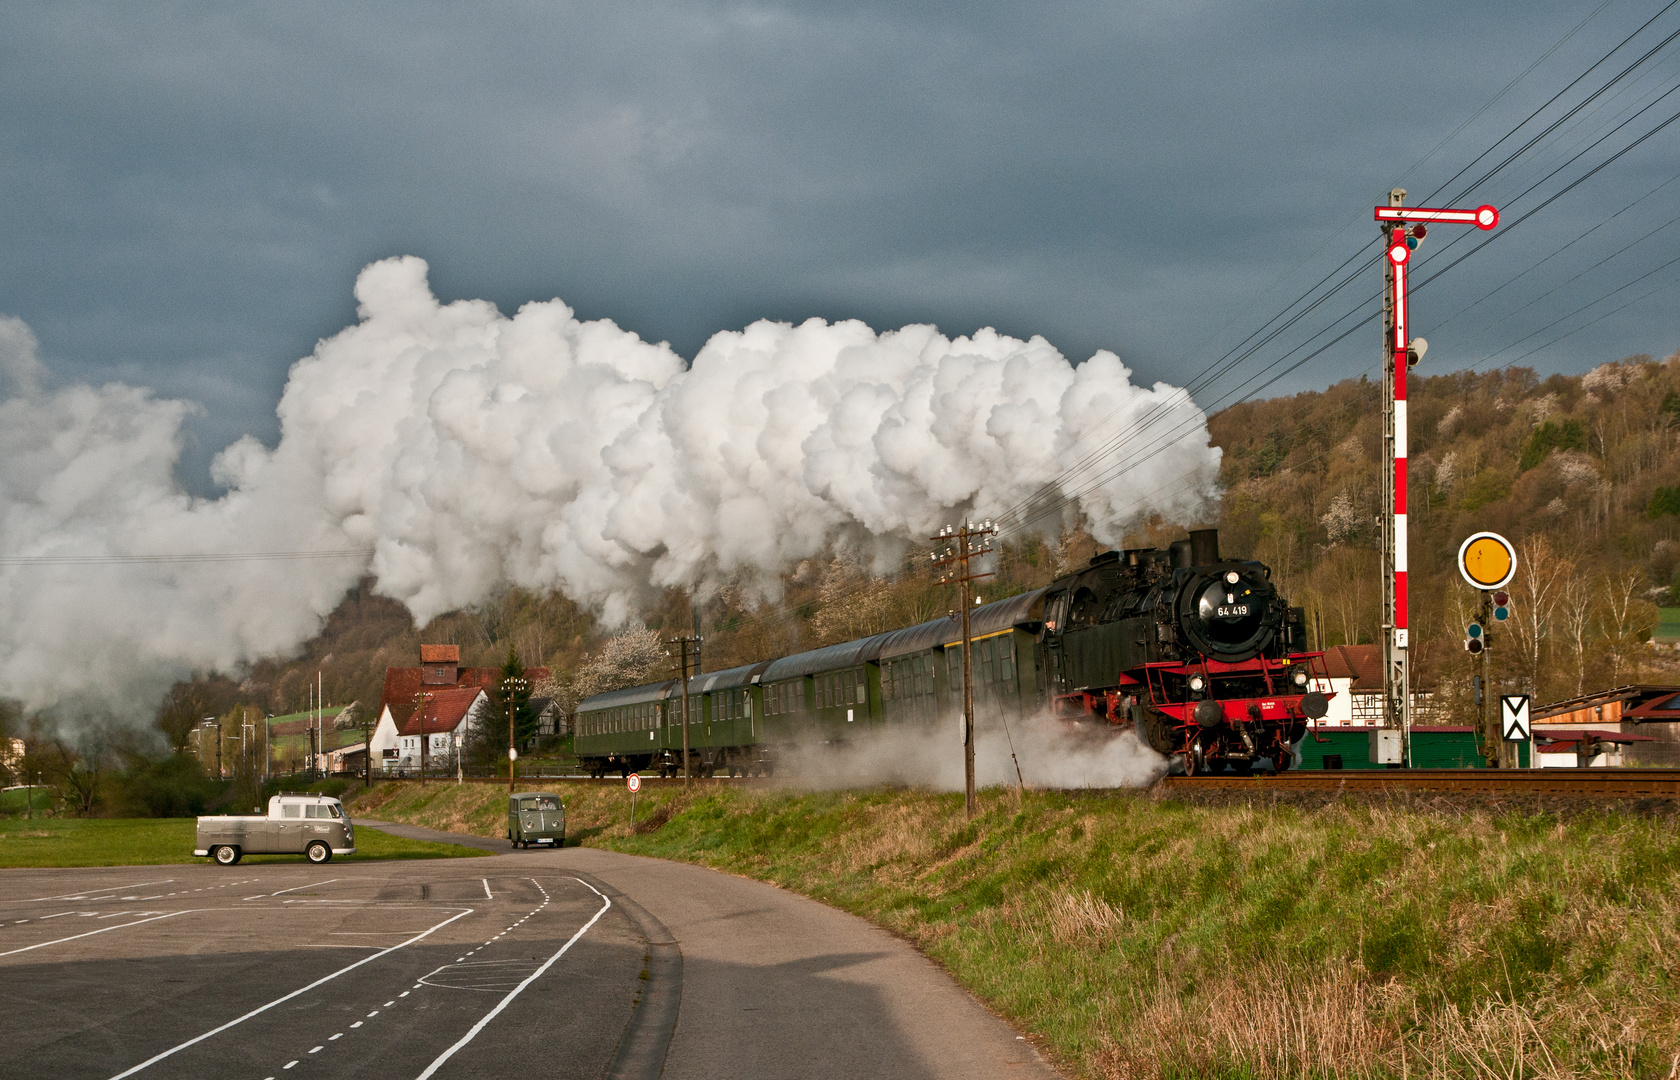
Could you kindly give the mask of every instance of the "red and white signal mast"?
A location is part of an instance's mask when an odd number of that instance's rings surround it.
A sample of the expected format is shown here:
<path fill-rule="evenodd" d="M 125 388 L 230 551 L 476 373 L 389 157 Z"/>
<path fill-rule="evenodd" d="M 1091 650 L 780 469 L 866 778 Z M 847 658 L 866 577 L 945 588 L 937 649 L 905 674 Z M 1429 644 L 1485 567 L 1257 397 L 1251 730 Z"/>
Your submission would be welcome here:
<path fill-rule="evenodd" d="M 1412 703 L 1409 689 L 1407 568 L 1407 373 L 1428 348 L 1425 340 L 1409 338 L 1407 302 L 1407 270 L 1410 254 L 1427 234 L 1429 224 L 1464 224 L 1491 231 L 1498 223 L 1498 209 L 1488 204 L 1473 209 L 1403 208 L 1404 188 L 1390 191 L 1388 206 L 1376 206 L 1374 215 L 1384 236 L 1385 296 L 1385 434 L 1390 466 L 1384 477 L 1385 511 L 1383 520 L 1384 658 L 1385 726 L 1391 736 L 1373 735 L 1373 761 L 1388 764 L 1409 764 Z"/>

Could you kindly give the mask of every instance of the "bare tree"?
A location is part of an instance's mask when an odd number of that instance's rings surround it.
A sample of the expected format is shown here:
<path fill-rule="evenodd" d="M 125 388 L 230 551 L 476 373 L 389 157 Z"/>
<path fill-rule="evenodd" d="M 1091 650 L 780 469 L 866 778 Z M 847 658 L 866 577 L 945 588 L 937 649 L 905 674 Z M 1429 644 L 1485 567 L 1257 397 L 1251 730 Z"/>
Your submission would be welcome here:
<path fill-rule="evenodd" d="M 1595 595 L 1592 583 L 1585 574 L 1578 571 L 1569 574 L 1564 584 L 1559 602 L 1561 624 L 1572 645 L 1576 679 L 1574 693 L 1578 696 L 1584 692 L 1587 664 L 1586 637 L 1595 601 Z"/>
<path fill-rule="evenodd" d="M 1548 538 L 1536 532 L 1520 542 L 1518 570 L 1512 585 L 1515 602 L 1512 621 L 1515 625 L 1530 686 L 1535 693 L 1539 693 L 1543 643 L 1549 634 L 1552 615 L 1563 581 L 1573 573 L 1573 563 L 1555 552 Z"/>
<path fill-rule="evenodd" d="M 1599 581 L 1605 598 L 1601 628 L 1607 645 L 1611 686 L 1617 686 L 1628 673 L 1641 641 L 1641 632 L 1649 628 L 1657 617 L 1657 608 L 1639 596 L 1644 581 L 1642 572 L 1633 568 L 1616 573 L 1605 573 Z"/>
<path fill-rule="evenodd" d="M 105 748 L 95 736 L 85 736 L 82 740 L 72 741 L 62 736 L 53 736 L 45 741 L 34 757 L 40 777 L 57 790 L 60 798 L 76 816 L 88 816 L 96 806 L 104 770 Z"/>

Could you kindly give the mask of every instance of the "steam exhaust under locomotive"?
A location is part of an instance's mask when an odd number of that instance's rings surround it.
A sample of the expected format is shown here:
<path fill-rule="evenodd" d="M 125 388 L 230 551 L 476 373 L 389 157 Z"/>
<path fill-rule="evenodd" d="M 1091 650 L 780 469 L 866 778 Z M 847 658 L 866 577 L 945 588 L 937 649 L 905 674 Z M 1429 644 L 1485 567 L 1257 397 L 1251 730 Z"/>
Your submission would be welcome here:
<path fill-rule="evenodd" d="M 1196 530 L 1167 548 L 1104 552 L 1084 568 L 1058 579 L 1045 591 L 1039 649 L 1052 707 L 1058 715 L 1132 727 L 1156 751 L 1174 757 L 1186 774 L 1228 770 L 1245 773 L 1261 762 L 1280 773 L 1295 763 L 1294 749 L 1310 722 L 1326 715 L 1328 679 L 1321 652 L 1307 652 L 1302 609 L 1289 607 L 1272 583 L 1270 569 L 1261 562 L 1226 560 L 1220 556 L 1217 529 Z"/>

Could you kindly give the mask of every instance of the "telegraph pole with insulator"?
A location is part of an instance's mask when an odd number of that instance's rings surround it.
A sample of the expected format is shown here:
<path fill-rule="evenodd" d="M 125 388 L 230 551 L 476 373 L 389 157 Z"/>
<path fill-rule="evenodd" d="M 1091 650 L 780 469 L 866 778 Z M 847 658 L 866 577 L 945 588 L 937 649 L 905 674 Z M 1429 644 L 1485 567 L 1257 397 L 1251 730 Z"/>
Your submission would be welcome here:
<path fill-rule="evenodd" d="M 974 525 L 965 520 L 959 527 L 946 526 L 932 541 L 938 546 L 931 556 L 934 568 L 944 571 L 938 583 L 958 585 L 961 614 L 963 697 L 963 733 L 965 784 L 965 810 L 968 818 L 973 819 L 977 813 L 975 769 L 973 678 L 972 674 L 971 581 L 992 576 L 991 572 L 975 573 L 970 572 L 970 560 L 990 553 L 997 530 L 991 521 Z"/>
<path fill-rule="evenodd" d="M 1410 366 L 1417 362 L 1428 348 L 1426 341 L 1409 337 L 1407 274 L 1410 254 L 1426 236 L 1429 224 L 1465 224 L 1489 231 L 1498 224 L 1498 209 L 1488 204 L 1469 210 L 1403 207 L 1405 190 L 1397 187 L 1390 192 L 1387 206 L 1376 206 L 1374 214 L 1384 237 L 1385 290 L 1384 375 L 1385 447 L 1388 467 L 1383 476 L 1385 510 L 1382 523 L 1384 729 L 1398 733 L 1398 745 L 1390 746 L 1374 732 L 1374 763 L 1409 765 L 1412 703 L 1409 685 L 1408 551 L 1407 536 L 1407 378 Z"/>
<path fill-rule="evenodd" d="M 702 639 L 698 634 L 691 636 L 684 636 L 669 640 L 667 644 L 679 646 L 679 692 L 681 696 L 680 711 L 682 727 L 682 767 L 685 792 L 688 788 L 690 779 L 689 708 L 688 692 L 689 684 L 689 645 L 695 646 L 696 667 L 698 670 L 699 650 Z"/>

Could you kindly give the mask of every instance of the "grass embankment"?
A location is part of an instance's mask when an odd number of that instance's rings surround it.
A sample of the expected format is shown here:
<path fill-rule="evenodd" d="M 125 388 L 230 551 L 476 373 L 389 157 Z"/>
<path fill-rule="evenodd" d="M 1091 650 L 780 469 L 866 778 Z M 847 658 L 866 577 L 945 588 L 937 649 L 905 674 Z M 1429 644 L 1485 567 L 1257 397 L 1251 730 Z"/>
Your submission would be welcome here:
<path fill-rule="evenodd" d="M 0 821 L 0 867 L 65 867 L 176 864 L 209 861 L 192 856 L 196 824 L 195 819 L 54 819 Z M 395 837 L 374 829 L 356 830 L 357 854 L 335 857 L 335 861 L 351 861 L 478 856 L 485 852 L 454 844 L 417 841 Z M 246 856 L 243 863 L 300 862 L 301 856 Z"/>
<path fill-rule="evenodd" d="M 965 822 L 960 797 L 900 791 L 804 794 L 703 786 L 687 797 L 666 787 L 642 792 L 637 833 L 628 828 L 628 797 L 620 785 L 565 784 L 569 841 L 698 863 L 776 883 L 863 916 L 906 936 L 1078 1074 L 1103 1077 L 1670 1077 L 1680 1054 L 1680 846 L 1674 822 L 1605 810 L 1561 818 L 1343 805 L 1310 811 L 1284 807 L 1195 807 L 1134 793 L 984 792 L 980 819 Z M 353 813 L 499 837 L 505 829 L 505 790 L 476 786 L 391 784 L 359 798 Z"/>

